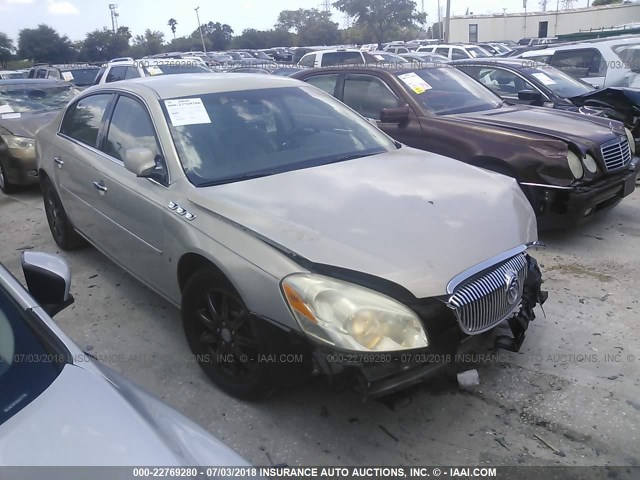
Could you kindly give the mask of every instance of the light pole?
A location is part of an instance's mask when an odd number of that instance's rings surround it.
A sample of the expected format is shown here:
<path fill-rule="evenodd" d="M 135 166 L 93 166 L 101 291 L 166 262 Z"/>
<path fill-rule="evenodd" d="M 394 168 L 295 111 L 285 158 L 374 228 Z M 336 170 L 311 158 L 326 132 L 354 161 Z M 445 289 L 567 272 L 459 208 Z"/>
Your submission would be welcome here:
<path fill-rule="evenodd" d="M 203 34 L 200 22 L 199 15 L 199 8 L 201 7 L 197 7 L 193 10 L 195 10 L 197 18 L 198 24 L 199 29 L 202 43 L 203 51 L 205 54 L 206 52 L 206 48 Z"/>
<path fill-rule="evenodd" d="M 449 43 L 450 39 L 450 19 L 451 1 L 447 0 L 446 7 L 445 28 L 445 43 Z"/>

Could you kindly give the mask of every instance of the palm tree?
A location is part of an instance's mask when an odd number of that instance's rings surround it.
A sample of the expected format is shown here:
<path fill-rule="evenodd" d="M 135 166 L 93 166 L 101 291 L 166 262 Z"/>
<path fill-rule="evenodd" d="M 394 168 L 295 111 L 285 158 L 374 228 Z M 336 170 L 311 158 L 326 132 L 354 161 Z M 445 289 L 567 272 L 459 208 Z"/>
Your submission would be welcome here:
<path fill-rule="evenodd" d="M 178 23 L 174 18 L 170 18 L 172 19 L 169 19 L 168 24 L 170 27 L 173 34 L 173 38 L 175 39 L 176 30 L 176 26 Z"/>

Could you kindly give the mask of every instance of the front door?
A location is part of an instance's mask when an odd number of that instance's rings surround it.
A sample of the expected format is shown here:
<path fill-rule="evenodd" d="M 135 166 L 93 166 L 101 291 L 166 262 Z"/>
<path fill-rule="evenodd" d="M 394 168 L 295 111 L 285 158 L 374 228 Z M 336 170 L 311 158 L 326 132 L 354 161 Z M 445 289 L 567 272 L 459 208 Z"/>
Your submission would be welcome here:
<path fill-rule="evenodd" d="M 170 213 L 167 200 L 167 170 L 156 133 L 147 109 L 142 103 L 132 97 L 121 95 L 117 100 L 110 119 L 106 126 L 103 140 L 100 148 L 103 153 L 101 161 L 96 167 L 92 180 L 94 205 L 103 217 L 110 230 L 110 235 L 100 240 L 100 245 L 108 255 L 148 284 L 164 293 L 168 293 L 170 281 L 165 272 L 170 271 L 168 260 L 164 254 L 163 218 Z M 147 148 L 156 156 L 158 181 L 139 178 L 125 168 L 124 162 L 128 149 Z"/>

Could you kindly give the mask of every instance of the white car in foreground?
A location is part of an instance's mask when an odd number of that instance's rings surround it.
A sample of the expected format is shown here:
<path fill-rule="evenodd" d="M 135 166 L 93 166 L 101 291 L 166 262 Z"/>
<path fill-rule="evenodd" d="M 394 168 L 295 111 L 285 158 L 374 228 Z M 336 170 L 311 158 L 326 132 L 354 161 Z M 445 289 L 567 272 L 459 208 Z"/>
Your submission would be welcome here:
<path fill-rule="evenodd" d="M 110 369 L 93 360 L 77 346 L 56 326 L 51 317 L 73 302 L 73 297 L 69 294 L 70 272 L 65 262 L 58 256 L 37 252 L 23 252 L 22 263 L 29 292 L 0 264 L 0 466 L 138 466 L 151 465 L 174 466 L 214 465 L 218 466 L 247 465 L 246 461 L 196 424 Z"/>

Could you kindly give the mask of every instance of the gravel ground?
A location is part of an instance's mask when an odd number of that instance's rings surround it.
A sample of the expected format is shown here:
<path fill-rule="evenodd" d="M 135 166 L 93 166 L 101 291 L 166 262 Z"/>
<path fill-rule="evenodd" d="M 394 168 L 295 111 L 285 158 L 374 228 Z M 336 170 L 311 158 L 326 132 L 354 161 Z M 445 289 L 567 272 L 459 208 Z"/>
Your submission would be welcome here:
<path fill-rule="evenodd" d="M 502 352 L 491 358 L 477 356 L 477 363 L 463 367 L 478 369 L 481 385 L 461 392 L 453 375 L 443 375 L 391 402 L 366 401 L 348 391 L 334 391 L 318 380 L 281 392 L 260 403 L 243 403 L 218 391 L 191 360 L 176 309 L 127 275 L 93 248 L 63 254 L 72 267 L 75 305 L 55 318 L 60 327 L 83 348 L 143 386 L 226 442 L 254 464 L 325 465 L 455 464 L 530 465 L 640 465 L 640 348 L 640 306 L 636 292 L 640 283 L 640 190 L 588 225 L 572 231 L 541 235 L 548 247 L 534 253 L 541 264 L 550 298 L 530 328 L 520 354 Z M 26 248 L 57 252 L 46 222 L 38 189 L 10 196 L 0 195 L 0 260 L 20 279 L 19 253 Z"/>

